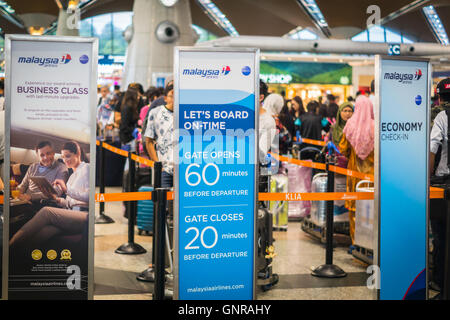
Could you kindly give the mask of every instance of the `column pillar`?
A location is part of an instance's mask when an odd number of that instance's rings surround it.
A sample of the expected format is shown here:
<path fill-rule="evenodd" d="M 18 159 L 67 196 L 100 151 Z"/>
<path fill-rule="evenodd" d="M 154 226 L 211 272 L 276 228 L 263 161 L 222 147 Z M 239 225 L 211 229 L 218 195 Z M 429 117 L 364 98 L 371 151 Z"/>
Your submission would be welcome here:
<path fill-rule="evenodd" d="M 125 68 L 122 83 L 122 90 L 126 89 L 129 83 L 138 82 L 142 84 L 146 90 L 150 86 L 157 86 L 156 78 L 173 73 L 173 50 L 175 46 L 189 46 L 194 45 L 194 31 L 191 26 L 192 22 L 189 1 L 187 0 L 179 0 L 173 7 L 166 7 L 158 0 L 134 0 L 133 13 L 133 35 L 127 50 Z"/>
<path fill-rule="evenodd" d="M 75 8 L 74 9 L 68 8 L 61 8 L 59 11 L 56 34 L 58 36 L 79 36 L 80 14 L 79 9 Z"/>

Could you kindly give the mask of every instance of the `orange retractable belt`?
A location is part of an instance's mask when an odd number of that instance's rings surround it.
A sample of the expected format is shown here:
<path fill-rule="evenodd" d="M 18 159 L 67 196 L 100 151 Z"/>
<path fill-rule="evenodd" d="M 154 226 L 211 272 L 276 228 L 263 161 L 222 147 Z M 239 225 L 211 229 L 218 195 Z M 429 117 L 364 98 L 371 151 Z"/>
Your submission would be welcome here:
<path fill-rule="evenodd" d="M 273 153 L 270 154 L 278 160 L 302 166 L 307 167 L 313 168 L 321 170 L 326 170 L 326 165 L 322 163 L 318 163 L 304 160 L 299 160 L 283 156 Z M 333 165 L 329 165 L 329 170 L 343 175 L 350 176 L 365 180 L 374 181 L 374 176 L 369 174 L 365 174 L 360 172 L 347 169 L 339 167 Z"/>
<path fill-rule="evenodd" d="M 148 200 L 152 200 L 152 192 L 127 192 L 125 193 L 97 193 L 95 196 L 95 201 L 98 202 L 104 202 L 125 201 L 129 201 Z M 168 192 L 167 195 L 167 200 L 173 200 L 174 196 L 173 192 Z"/>
<path fill-rule="evenodd" d="M 374 200 L 374 192 L 335 192 L 331 193 L 325 192 L 323 193 L 258 193 L 258 201 L 318 201 L 341 200 Z M 144 200 L 152 200 L 151 192 L 127 192 L 125 193 L 97 193 L 95 196 L 95 202 L 133 201 Z M 271 153 L 276 159 L 298 165 L 322 170 L 326 170 L 326 165 L 322 163 L 318 163 L 290 158 Z M 329 170 L 343 175 L 350 176 L 365 180 L 374 181 L 374 176 L 367 174 L 342 168 L 336 166 L 330 165 Z M 444 199 L 444 189 L 435 187 L 430 187 L 429 193 L 430 199 Z M 105 149 L 128 158 L 128 152 L 124 150 L 114 147 L 102 141 L 102 145 Z M 137 162 L 153 167 L 154 161 L 132 154 L 132 159 Z M 167 199 L 174 200 L 174 192 L 168 192 Z M 318 143 L 322 141 L 306 139 L 301 139 L 306 143 L 311 143 L 311 141 Z M 0 195 L 0 204 L 4 204 L 4 197 Z M 100 146 L 101 142 L 97 140 L 96 144 Z"/>
<path fill-rule="evenodd" d="M 360 172 L 347 169 L 339 167 L 333 165 L 329 165 L 329 170 L 343 175 L 355 177 L 363 180 L 367 180 L 373 182 L 374 182 L 374 176 L 370 174 L 365 174 Z"/>
<path fill-rule="evenodd" d="M 294 164 L 307 167 L 323 170 L 326 170 L 326 165 L 322 163 L 316 163 L 311 161 L 301 160 L 290 158 L 273 153 L 270 153 L 274 158 L 280 161 L 288 162 Z"/>
<path fill-rule="evenodd" d="M 374 192 L 322 192 L 320 193 L 258 193 L 258 201 L 308 201 L 353 200 L 374 200 Z M 114 193 L 96 194 L 95 201 L 98 202 L 123 201 L 152 200 L 151 192 L 130 192 L 126 193 Z M 430 187 L 430 199 L 438 199 L 444 197 L 444 190 L 440 188 Z M 174 200 L 174 192 L 168 192 L 167 197 L 168 200 Z"/>
<path fill-rule="evenodd" d="M 326 144 L 326 142 L 324 141 L 314 140 L 306 138 L 301 138 L 301 142 L 315 145 L 320 146 L 325 146 Z"/>
<path fill-rule="evenodd" d="M 374 192 L 336 192 L 330 193 L 324 192 L 326 193 L 258 193 L 258 201 L 316 201 L 339 200 L 370 200 L 374 199 Z M 129 201 L 146 200 L 151 200 L 152 198 L 151 192 L 129 192 L 127 193 L 105 193 L 103 194 L 97 193 L 95 197 L 95 202 Z M 168 192 L 167 200 L 174 200 L 174 192 Z"/>
<path fill-rule="evenodd" d="M 283 161 L 303 166 L 321 170 L 326 170 L 326 165 L 322 163 L 310 162 L 312 161 L 299 160 L 286 157 L 273 153 L 270 154 L 280 161 Z M 330 165 L 328 170 L 341 174 L 354 177 L 365 180 L 374 181 L 374 176 L 372 175 L 346 169 L 331 165 Z M 110 151 L 128 158 L 128 152 L 124 150 L 114 147 L 104 142 L 102 144 L 104 148 Z M 132 159 L 137 162 L 148 166 L 153 167 L 154 165 L 154 161 L 132 154 Z M 308 139 L 302 139 L 302 141 L 309 143 L 313 142 L 318 145 L 325 145 L 325 142 Z M 100 145 L 100 143 L 97 139 L 97 145 Z"/>
<path fill-rule="evenodd" d="M 323 193 L 258 193 L 258 201 L 308 201 L 353 200 L 374 200 L 374 192 L 325 192 Z M 152 192 L 127 192 L 123 193 L 95 193 L 95 202 L 104 202 L 127 201 L 150 200 L 152 199 Z M 444 189 L 432 187 L 430 187 L 430 199 L 444 199 Z M 174 200 L 174 192 L 167 192 L 167 200 Z M 4 197 L 0 195 L 0 204 L 4 203 Z"/>
<path fill-rule="evenodd" d="M 374 192 L 325 192 L 323 193 L 259 193 L 259 200 L 262 201 L 318 201 L 341 200 L 374 200 Z"/>
<path fill-rule="evenodd" d="M 126 157 L 128 157 L 128 152 L 119 148 L 114 147 L 104 142 L 102 144 L 103 148 L 112 152 L 120 155 Z"/>
<path fill-rule="evenodd" d="M 430 187 L 429 196 L 430 194 L 430 199 L 443 199 L 444 197 L 444 189 L 440 188 L 432 187 Z"/>
<path fill-rule="evenodd" d="M 331 193 L 325 192 L 323 193 L 258 193 L 258 201 L 318 201 L 341 200 L 374 200 L 374 192 L 335 192 Z M 95 202 L 131 201 L 146 200 L 152 200 L 151 192 L 129 192 L 125 193 L 97 193 L 95 196 Z M 309 161 L 295 159 L 286 157 L 273 153 L 271 153 L 277 160 L 292 163 L 298 165 L 326 171 L 326 165 L 322 163 L 317 163 Z M 329 170 L 342 175 L 351 176 L 365 180 L 374 181 L 374 176 L 372 175 L 350 170 L 336 166 L 330 165 Z M 97 140 L 96 144 L 110 151 L 128 158 L 128 152 Z M 444 198 L 444 190 L 440 188 L 430 187 L 430 199 Z M 132 154 L 132 159 L 137 162 L 153 167 L 154 161 Z M 303 142 L 322 146 L 326 145 L 325 141 L 320 141 L 309 139 L 302 139 Z M 174 200 L 174 192 L 168 192 L 167 196 L 168 200 Z M 3 203 L 3 196 L 0 196 L 1 203 Z"/>
<path fill-rule="evenodd" d="M 132 154 L 131 159 L 135 161 L 142 164 L 152 167 L 154 167 L 154 161 L 150 160 L 146 158 L 141 157 L 134 154 Z"/>
<path fill-rule="evenodd" d="M 112 152 L 120 155 L 126 157 L 129 155 L 128 151 L 123 150 L 119 148 L 114 147 L 104 142 L 103 141 L 102 145 L 104 148 Z M 148 159 L 134 154 L 132 154 L 131 159 L 135 161 L 142 164 L 152 167 L 154 166 L 154 161 Z M 100 145 L 100 143 L 97 139 L 97 145 Z"/>
<path fill-rule="evenodd" d="M 128 192 L 126 193 L 97 193 L 95 196 L 95 201 L 98 202 L 104 202 L 125 201 L 149 200 L 153 199 L 152 198 L 152 193 L 150 192 Z"/>

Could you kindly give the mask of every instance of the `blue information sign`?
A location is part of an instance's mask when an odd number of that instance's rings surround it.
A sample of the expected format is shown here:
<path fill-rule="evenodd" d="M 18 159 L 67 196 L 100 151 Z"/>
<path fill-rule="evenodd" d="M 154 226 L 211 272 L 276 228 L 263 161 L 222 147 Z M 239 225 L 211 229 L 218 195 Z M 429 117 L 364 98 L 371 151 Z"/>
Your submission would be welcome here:
<path fill-rule="evenodd" d="M 378 117 L 378 162 L 375 173 L 378 177 L 377 192 L 379 235 L 378 257 L 380 270 L 380 283 L 379 300 L 426 299 L 427 234 L 428 188 L 429 120 L 429 91 L 430 87 L 429 70 L 429 62 L 421 60 L 401 60 L 393 58 L 377 58 L 379 104 Z"/>
<path fill-rule="evenodd" d="M 256 143 L 255 128 L 257 116 L 257 89 L 259 54 L 257 50 L 238 51 L 229 49 L 209 51 L 178 49 L 176 53 L 175 100 L 176 125 L 178 141 L 175 153 L 175 283 L 175 297 L 179 299 L 254 299 L 254 269 L 256 186 Z"/>

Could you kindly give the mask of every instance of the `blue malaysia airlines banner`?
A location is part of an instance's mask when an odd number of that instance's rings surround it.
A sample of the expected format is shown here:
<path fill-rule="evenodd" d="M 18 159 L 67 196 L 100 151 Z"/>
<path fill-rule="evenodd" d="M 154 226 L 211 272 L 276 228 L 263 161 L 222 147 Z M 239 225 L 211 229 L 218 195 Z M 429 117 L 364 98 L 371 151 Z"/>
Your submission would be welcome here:
<path fill-rule="evenodd" d="M 175 183 L 176 198 L 175 209 L 176 256 L 175 261 L 176 275 L 175 294 L 178 299 L 254 299 L 254 236 L 256 193 L 256 138 L 255 134 L 257 82 L 258 78 L 257 67 L 258 51 L 187 51 L 179 50 L 175 81 L 175 103 L 178 144 L 176 150 Z"/>
<path fill-rule="evenodd" d="M 430 80 L 428 74 L 429 63 L 425 61 L 386 59 L 378 59 L 379 81 L 379 99 L 380 105 L 378 114 L 379 150 L 378 190 L 379 194 L 379 245 L 380 287 L 379 296 L 381 300 L 426 299 L 427 230 L 429 123 L 429 86 Z"/>

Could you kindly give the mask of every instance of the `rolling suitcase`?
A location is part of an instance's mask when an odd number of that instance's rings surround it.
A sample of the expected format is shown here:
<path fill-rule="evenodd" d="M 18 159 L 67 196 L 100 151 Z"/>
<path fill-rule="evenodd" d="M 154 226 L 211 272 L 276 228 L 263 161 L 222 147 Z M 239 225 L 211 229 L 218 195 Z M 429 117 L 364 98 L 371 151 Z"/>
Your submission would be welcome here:
<path fill-rule="evenodd" d="M 307 193 L 311 192 L 311 183 L 312 177 L 311 175 L 312 169 L 307 167 L 300 166 L 286 162 L 283 162 L 283 167 L 287 168 L 288 176 L 288 193 Z M 311 202 L 309 201 L 290 201 L 288 205 L 288 221 L 300 220 L 309 215 L 310 214 Z"/>
<path fill-rule="evenodd" d="M 274 230 L 287 231 L 288 227 L 288 201 L 269 201 L 269 210 L 273 216 L 273 226 Z M 288 176 L 284 173 L 280 173 L 275 175 L 271 176 L 270 181 L 270 193 L 288 193 Z"/>
<path fill-rule="evenodd" d="M 278 275 L 272 272 L 272 262 L 275 255 L 273 243 L 274 242 L 273 235 L 273 215 L 266 207 L 271 204 L 260 200 L 258 203 L 258 212 L 256 222 L 257 244 L 257 251 L 255 261 L 255 267 L 257 275 L 257 285 L 264 291 L 266 291 L 273 287 L 278 281 Z M 270 178 L 266 175 L 260 175 L 259 188 L 259 192 L 268 192 Z"/>
<path fill-rule="evenodd" d="M 257 255 L 255 261 L 255 265 L 258 279 L 257 283 L 262 290 L 266 291 L 272 288 L 278 282 L 279 278 L 277 274 L 273 273 L 272 268 L 273 257 L 275 256 L 273 242 L 274 242 L 272 230 L 273 230 L 273 219 L 272 215 L 264 206 L 260 206 L 258 210 L 257 223 Z"/>
<path fill-rule="evenodd" d="M 354 239 L 355 245 L 371 250 L 374 250 L 373 239 L 374 211 L 374 200 L 356 200 L 355 221 L 355 234 Z M 362 180 L 357 183 L 356 188 L 356 192 L 374 192 L 373 182 Z M 367 184 L 367 186 L 363 187 L 362 184 Z"/>
<path fill-rule="evenodd" d="M 319 170 L 308 167 L 290 164 L 288 168 L 289 182 L 288 192 L 301 192 L 308 193 L 312 192 L 312 178 Z M 301 220 L 310 216 L 311 208 L 311 201 L 292 201 L 289 205 L 289 218 Z M 314 161 L 321 152 L 320 148 L 312 147 L 302 147 L 298 145 L 293 150 L 293 154 L 298 160 Z"/>
<path fill-rule="evenodd" d="M 152 200 L 139 200 L 137 203 L 137 222 L 138 234 L 141 235 L 144 233 L 148 235 L 153 235 L 153 222 L 154 206 Z M 153 187 L 143 186 L 138 189 L 138 192 L 149 192 L 153 191 Z"/>
<path fill-rule="evenodd" d="M 152 173 L 151 168 L 141 168 L 140 166 L 136 165 L 135 180 L 135 185 L 134 190 L 138 189 L 144 186 L 151 186 L 152 184 Z M 122 184 L 122 192 L 131 192 L 128 187 L 128 177 L 129 171 L 127 170 L 128 171 L 124 171 L 123 175 Z M 123 207 L 124 217 L 128 219 L 128 210 L 126 204 L 126 202 L 123 202 Z"/>
<path fill-rule="evenodd" d="M 320 227 L 324 227 L 326 222 L 326 215 L 327 201 L 313 201 L 311 207 L 311 219 L 313 223 Z M 349 223 L 348 209 L 345 208 L 345 200 L 340 200 L 338 201 L 334 201 L 333 213 L 334 215 L 334 222 L 337 223 Z M 327 192 L 327 173 L 320 173 L 313 176 L 312 187 L 312 192 Z M 346 192 L 346 177 L 339 175 L 335 175 L 335 185 L 334 192 Z"/>

